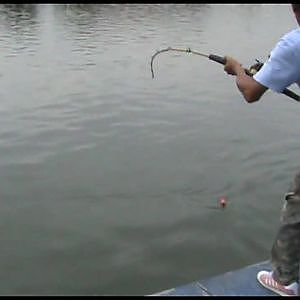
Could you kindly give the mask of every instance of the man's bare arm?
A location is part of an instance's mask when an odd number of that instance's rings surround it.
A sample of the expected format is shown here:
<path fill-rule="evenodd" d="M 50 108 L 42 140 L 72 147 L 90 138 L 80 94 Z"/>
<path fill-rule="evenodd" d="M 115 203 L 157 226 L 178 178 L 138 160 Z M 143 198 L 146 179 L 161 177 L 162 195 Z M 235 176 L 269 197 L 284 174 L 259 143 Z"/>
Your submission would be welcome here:
<path fill-rule="evenodd" d="M 226 65 L 225 63 L 224 69 L 227 73 L 231 75 L 236 76 L 236 83 L 238 88 L 244 97 L 247 102 L 250 103 L 258 101 L 268 88 L 262 85 L 246 74 L 244 69 L 240 63 L 231 57 L 229 56 L 225 56 L 226 60 Z"/>

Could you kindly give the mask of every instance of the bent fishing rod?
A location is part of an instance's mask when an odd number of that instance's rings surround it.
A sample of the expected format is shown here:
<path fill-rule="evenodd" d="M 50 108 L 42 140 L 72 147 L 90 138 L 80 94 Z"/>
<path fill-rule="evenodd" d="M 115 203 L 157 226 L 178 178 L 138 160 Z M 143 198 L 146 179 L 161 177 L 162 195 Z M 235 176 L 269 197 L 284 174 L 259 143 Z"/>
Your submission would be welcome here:
<path fill-rule="evenodd" d="M 164 49 L 159 50 L 152 56 L 151 61 L 151 68 L 152 78 L 154 78 L 153 63 L 155 57 L 159 54 L 164 52 L 171 51 L 189 53 L 208 58 L 208 59 L 216 62 L 220 64 L 225 65 L 226 63 L 226 59 L 227 58 L 212 54 L 206 54 L 191 50 L 190 48 L 184 49 L 182 49 L 169 47 Z M 248 69 L 244 69 L 246 74 L 251 77 L 263 66 L 263 63 L 257 60 L 256 59 L 257 63 L 253 65 Z M 296 94 L 292 91 L 286 88 L 281 93 L 299 102 L 300 102 L 300 96 Z"/>

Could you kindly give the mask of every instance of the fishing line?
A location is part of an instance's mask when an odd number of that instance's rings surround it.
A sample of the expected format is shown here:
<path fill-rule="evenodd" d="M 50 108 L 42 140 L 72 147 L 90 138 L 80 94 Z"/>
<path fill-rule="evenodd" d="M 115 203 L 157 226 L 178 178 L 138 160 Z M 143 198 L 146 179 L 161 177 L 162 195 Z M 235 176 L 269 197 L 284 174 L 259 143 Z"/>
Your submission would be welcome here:
<path fill-rule="evenodd" d="M 192 50 L 189 48 L 184 49 L 168 47 L 157 51 L 152 55 L 151 59 L 150 68 L 151 66 L 152 79 L 154 78 L 153 63 L 156 56 L 164 52 L 172 51 L 192 54 L 204 57 L 223 65 L 227 64 L 226 63 L 226 59 L 227 58 L 212 54 L 206 54 L 196 51 Z M 263 63 L 257 60 L 256 59 L 257 63 L 253 65 L 248 69 L 244 69 L 246 74 L 251 77 L 263 66 Z M 281 92 L 285 95 L 299 102 L 300 100 L 300 96 L 296 94 L 292 91 L 286 88 Z"/>

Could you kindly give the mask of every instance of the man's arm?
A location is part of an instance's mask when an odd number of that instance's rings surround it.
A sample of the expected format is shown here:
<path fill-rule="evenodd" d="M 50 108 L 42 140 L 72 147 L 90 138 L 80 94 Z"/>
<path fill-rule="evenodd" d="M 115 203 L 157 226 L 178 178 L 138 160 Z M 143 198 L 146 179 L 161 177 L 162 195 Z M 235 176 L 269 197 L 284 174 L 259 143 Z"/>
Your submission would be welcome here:
<path fill-rule="evenodd" d="M 240 63 L 231 57 L 229 56 L 225 56 L 226 62 L 224 69 L 228 74 L 236 76 L 236 83 L 238 88 L 244 97 L 247 102 L 250 103 L 258 101 L 268 88 L 262 85 L 246 74 L 244 69 Z"/>

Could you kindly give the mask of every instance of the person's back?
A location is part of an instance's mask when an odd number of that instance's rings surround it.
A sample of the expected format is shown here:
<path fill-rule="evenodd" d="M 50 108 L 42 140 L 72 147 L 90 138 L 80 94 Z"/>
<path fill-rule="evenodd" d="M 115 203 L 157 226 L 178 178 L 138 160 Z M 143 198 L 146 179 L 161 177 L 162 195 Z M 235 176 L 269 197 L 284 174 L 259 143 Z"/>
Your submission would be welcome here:
<path fill-rule="evenodd" d="M 284 35 L 279 41 L 271 52 L 269 59 L 265 62 L 263 66 L 253 77 L 257 82 L 266 87 L 276 92 L 280 93 L 286 88 L 292 84 L 297 83 L 299 86 L 300 82 L 300 28 L 297 28 Z"/>

